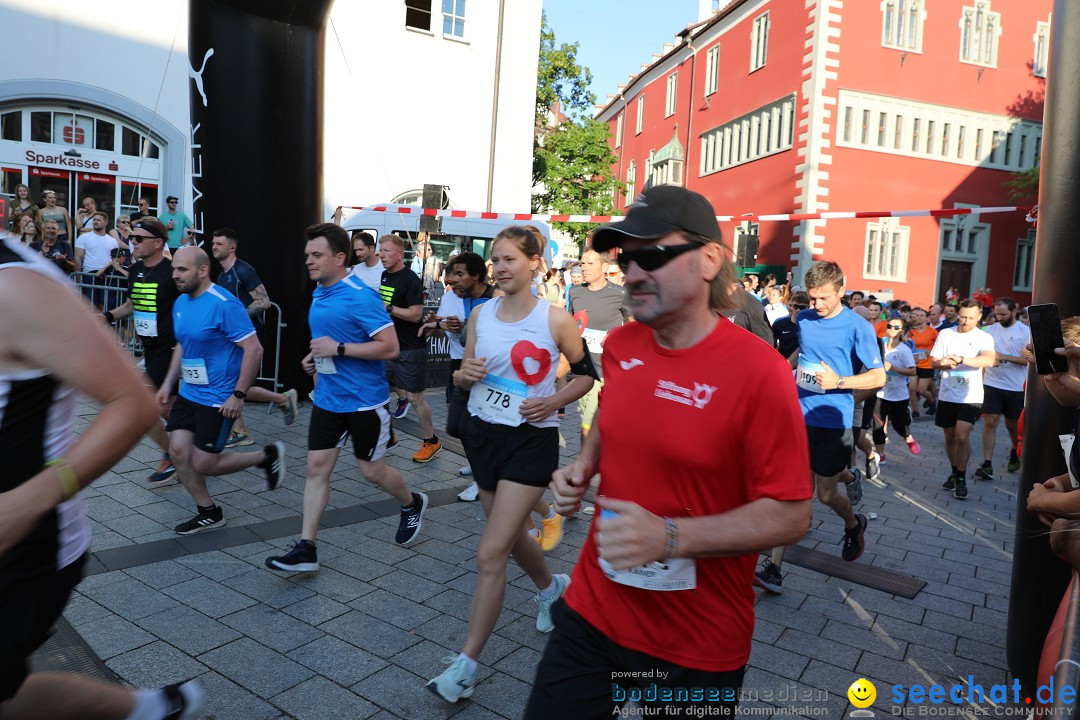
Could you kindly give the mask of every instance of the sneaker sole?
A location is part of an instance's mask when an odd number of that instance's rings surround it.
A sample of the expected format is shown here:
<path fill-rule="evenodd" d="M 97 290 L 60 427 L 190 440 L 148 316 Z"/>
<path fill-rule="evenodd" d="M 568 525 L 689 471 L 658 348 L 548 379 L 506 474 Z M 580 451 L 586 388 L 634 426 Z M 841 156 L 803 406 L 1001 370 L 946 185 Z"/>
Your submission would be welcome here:
<path fill-rule="evenodd" d="M 408 413 L 411 408 L 411 404 L 405 407 L 403 411 L 400 412 L 396 411 L 391 416 L 395 419 L 402 419 L 406 417 Z"/>
<path fill-rule="evenodd" d="M 267 490 L 273 490 L 280 486 L 286 475 L 286 461 L 285 446 L 282 441 L 277 441 L 272 444 L 278 451 L 277 462 L 278 466 L 276 471 L 272 477 L 268 477 L 267 482 Z"/>
<path fill-rule="evenodd" d="M 173 474 L 166 478 L 161 480 L 147 480 L 147 487 L 157 488 L 179 483 L 179 481 L 174 472 Z"/>
<path fill-rule="evenodd" d="M 249 437 L 239 441 L 229 444 L 223 445 L 224 449 L 229 449 L 246 446 L 254 445 L 254 441 L 249 435 Z"/>
<path fill-rule="evenodd" d="M 420 511 L 416 529 L 412 536 L 404 542 L 397 542 L 395 537 L 395 543 L 401 546 L 406 546 L 412 543 L 419 535 L 422 529 L 423 517 L 426 511 L 429 502 L 427 494 L 423 493 L 418 493 L 422 500 L 422 505 Z"/>
<path fill-rule="evenodd" d="M 755 575 L 753 581 L 754 586 L 758 587 L 772 594 L 776 594 L 778 595 L 783 594 L 783 590 L 782 586 L 768 583 L 762 580 Z"/>
<path fill-rule="evenodd" d="M 471 687 L 465 690 L 456 698 L 450 698 L 443 694 L 438 688 L 436 683 L 432 680 L 425 685 L 433 693 L 447 702 L 454 703 L 463 698 L 468 699 L 473 695 L 474 687 Z"/>
<path fill-rule="evenodd" d="M 962 494 L 955 489 L 954 490 L 954 495 L 955 499 L 966 500 L 968 496 L 966 489 Z"/>
<path fill-rule="evenodd" d="M 429 456 L 425 459 L 418 459 L 415 455 L 412 459 L 413 462 L 420 463 L 425 463 L 429 462 L 435 458 L 442 449 L 441 444 L 440 447 L 437 449 Z"/>
<path fill-rule="evenodd" d="M 227 518 L 222 517 L 222 520 L 210 525 L 198 526 L 190 530 L 181 531 L 177 529 L 175 532 L 180 535 L 191 535 L 210 530 L 217 529 L 223 527 L 227 524 Z"/>
<path fill-rule="evenodd" d="M 479 500 L 479 496 L 471 497 L 467 498 L 463 497 L 459 494 L 457 497 L 458 501 L 463 502 L 475 502 Z"/>
<path fill-rule="evenodd" d="M 284 394 L 286 399 L 286 404 L 282 411 L 284 415 L 284 425 L 291 426 L 295 421 L 298 408 L 298 393 L 294 390 L 289 390 Z"/>
<path fill-rule="evenodd" d="M 276 559 L 271 558 L 266 561 L 266 566 L 271 569 L 289 572 L 316 572 L 320 567 L 318 562 L 310 563 L 300 563 L 293 565 L 287 565 L 283 563 L 279 563 Z"/>

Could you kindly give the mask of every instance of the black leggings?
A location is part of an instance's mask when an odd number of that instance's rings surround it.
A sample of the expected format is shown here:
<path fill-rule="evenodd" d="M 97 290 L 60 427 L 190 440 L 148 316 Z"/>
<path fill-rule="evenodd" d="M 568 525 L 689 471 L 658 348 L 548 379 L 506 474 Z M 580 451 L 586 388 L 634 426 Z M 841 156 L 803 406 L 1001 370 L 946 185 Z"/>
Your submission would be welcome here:
<path fill-rule="evenodd" d="M 875 445 L 884 445 L 887 436 L 884 423 L 888 423 L 902 438 L 908 437 L 910 424 L 909 403 L 908 399 L 893 401 L 879 399 L 878 408 L 878 414 L 875 418 L 873 430 L 873 440 Z"/>

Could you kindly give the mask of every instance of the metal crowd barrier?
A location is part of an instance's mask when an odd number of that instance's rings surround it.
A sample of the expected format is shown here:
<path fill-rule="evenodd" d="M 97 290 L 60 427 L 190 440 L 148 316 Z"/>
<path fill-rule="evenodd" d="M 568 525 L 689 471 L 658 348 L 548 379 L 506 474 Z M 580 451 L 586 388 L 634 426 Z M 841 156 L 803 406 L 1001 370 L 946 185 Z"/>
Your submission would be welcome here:
<path fill-rule="evenodd" d="M 282 329 L 287 326 L 282 321 L 282 311 L 277 303 L 271 302 L 271 306 L 264 314 L 264 329 L 258 333 L 265 349 L 256 382 L 267 384 L 272 391 L 280 392 L 283 388 L 280 378 L 280 370 Z M 72 273 L 70 277 L 77 290 L 89 301 L 103 310 L 112 310 L 127 301 L 128 278 L 120 275 L 109 275 L 97 276 L 93 273 Z M 134 331 L 133 318 L 128 317 L 111 325 L 118 345 L 136 359 L 141 358 L 143 353 L 142 345 Z M 267 413 L 271 412 L 274 406 L 268 405 Z"/>
<path fill-rule="evenodd" d="M 1055 668 L 1053 683 L 1053 708 L 1048 714 L 1056 720 L 1072 720 L 1075 714 L 1076 702 L 1075 691 L 1080 680 L 1080 624 L 1080 576 L 1074 571 L 1069 602 L 1063 626 L 1059 658 Z M 1062 696 L 1061 688 L 1069 687 L 1073 689 L 1072 700 L 1065 700 Z"/>

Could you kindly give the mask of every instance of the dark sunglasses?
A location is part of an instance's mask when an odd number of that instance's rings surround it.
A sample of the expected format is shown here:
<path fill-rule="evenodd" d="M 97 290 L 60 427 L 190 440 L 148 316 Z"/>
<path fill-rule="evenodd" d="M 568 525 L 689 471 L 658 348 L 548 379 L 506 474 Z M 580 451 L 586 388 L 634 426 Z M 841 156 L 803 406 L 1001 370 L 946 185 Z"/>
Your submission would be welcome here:
<path fill-rule="evenodd" d="M 893 330 L 903 330 L 903 326 L 901 325 L 889 324 L 886 328 Z"/>
<path fill-rule="evenodd" d="M 130 237 L 132 242 L 138 244 L 144 241 L 149 240 L 159 239 L 152 235 L 140 235 L 132 233 Z"/>
<path fill-rule="evenodd" d="M 789 307 L 797 311 L 800 311 L 808 309 L 808 305 L 797 304 L 793 304 Z"/>
<path fill-rule="evenodd" d="M 639 268 L 646 272 L 652 272 L 662 267 L 675 258 L 684 253 L 704 247 L 705 242 L 696 241 L 677 245 L 658 245 L 646 246 L 633 251 L 621 251 L 616 259 L 618 265 L 624 273 L 628 270 L 631 262 L 636 262 Z"/>

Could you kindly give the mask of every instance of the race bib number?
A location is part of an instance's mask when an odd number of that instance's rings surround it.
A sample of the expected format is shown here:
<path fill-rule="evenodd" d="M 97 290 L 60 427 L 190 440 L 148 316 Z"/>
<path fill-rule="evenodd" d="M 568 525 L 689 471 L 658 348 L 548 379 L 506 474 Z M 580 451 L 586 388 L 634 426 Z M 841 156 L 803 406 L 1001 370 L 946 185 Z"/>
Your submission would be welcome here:
<path fill-rule="evenodd" d="M 334 359 L 330 357 L 315 357 L 314 360 L 317 373 L 322 375 L 337 374 L 336 365 Z"/>
<path fill-rule="evenodd" d="M 914 357 L 917 361 L 921 361 L 926 360 L 928 356 L 926 349 L 921 349 L 923 350 L 918 350 L 914 353 Z"/>
<path fill-rule="evenodd" d="M 608 332 L 587 328 L 583 331 L 582 335 L 590 352 L 596 354 L 602 354 L 603 350 L 603 343 Z"/>
<path fill-rule="evenodd" d="M 209 384 L 207 369 L 203 359 L 191 359 L 183 358 L 181 367 L 182 373 L 182 378 L 185 383 L 193 385 L 205 385 Z"/>
<path fill-rule="evenodd" d="M 800 360 L 796 373 L 796 385 L 809 392 L 817 393 L 821 394 L 825 392 L 820 386 L 817 381 L 816 372 L 822 369 L 821 364 Z"/>
<path fill-rule="evenodd" d="M 136 334 L 142 337 L 158 337 L 157 320 L 156 314 L 139 311 L 134 311 L 134 325 Z"/>
<path fill-rule="evenodd" d="M 510 426 L 520 425 L 524 420 L 519 410 L 520 406 L 527 398 L 527 387 L 525 383 L 489 374 L 481 381 L 475 384 L 471 390 L 468 407 L 471 413 L 495 423 Z"/>
<path fill-rule="evenodd" d="M 598 556 L 598 563 L 607 578 L 616 583 L 651 591 L 669 591 L 690 590 L 696 588 L 696 561 L 692 558 L 670 558 L 663 562 L 658 561 L 625 570 L 617 570 L 607 561 L 602 556 Z M 618 516 L 613 511 L 603 510 L 600 515 L 604 520 Z"/>
<path fill-rule="evenodd" d="M 886 374 L 886 385 L 890 385 L 894 383 L 899 382 L 899 374 L 893 371 L 888 371 Z"/>
<path fill-rule="evenodd" d="M 967 393 L 975 381 L 978 370 L 960 370 L 954 369 L 949 371 L 949 375 L 947 382 L 951 389 L 961 393 Z"/>

